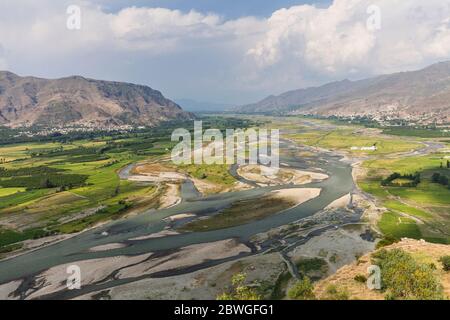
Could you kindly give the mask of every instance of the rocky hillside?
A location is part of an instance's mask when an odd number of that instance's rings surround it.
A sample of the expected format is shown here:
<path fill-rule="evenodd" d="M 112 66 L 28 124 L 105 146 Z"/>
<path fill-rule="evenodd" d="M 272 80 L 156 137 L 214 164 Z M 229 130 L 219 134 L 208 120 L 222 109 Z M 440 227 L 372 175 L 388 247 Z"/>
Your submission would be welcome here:
<path fill-rule="evenodd" d="M 76 76 L 53 80 L 42 79 L 33 77 L 21 77 L 9 72 L 0 72 L 0 124 L 12 127 L 35 125 L 50 126 L 79 125 L 120 125 L 124 124 L 153 126 L 163 121 L 174 119 L 188 119 L 193 116 L 189 113 L 185 112 L 175 103 L 167 99 L 158 91 L 146 86 L 125 83 L 94 80 Z"/>
<path fill-rule="evenodd" d="M 318 87 L 296 90 L 284 93 L 278 96 L 271 96 L 259 102 L 237 108 L 236 109 L 248 113 L 271 113 L 314 114 L 328 116 L 334 115 L 341 116 L 368 116 L 374 118 L 397 118 L 441 122 L 450 121 L 450 62 L 442 62 L 418 71 L 397 73 L 358 81 L 345 80 L 328 84 Z"/>
<path fill-rule="evenodd" d="M 318 282 L 315 287 L 315 293 L 317 298 L 322 299 L 338 299 L 344 295 L 346 299 L 365 300 L 384 300 L 388 291 L 370 290 L 363 279 L 367 276 L 368 267 L 372 265 L 374 256 L 379 250 L 359 258 L 357 262 L 343 267 L 333 275 L 325 279 Z M 389 251 L 396 250 L 401 250 L 410 255 L 416 262 L 430 267 L 429 269 L 432 274 L 442 286 L 442 293 L 444 297 L 450 298 L 450 272 L 444 270 L 439 258 L 450 255 L 450 245 L 428 243 L 422 240 L 403 239 L 401 242 L 393 244 L 384 248 Z M 418 274 L 413 277 L 418 280 L 422 280 L 424 276 Z M 405 271 L 398 270 L 398 274 Z M 421 271 L 425 272 L 426 268 Z"/>

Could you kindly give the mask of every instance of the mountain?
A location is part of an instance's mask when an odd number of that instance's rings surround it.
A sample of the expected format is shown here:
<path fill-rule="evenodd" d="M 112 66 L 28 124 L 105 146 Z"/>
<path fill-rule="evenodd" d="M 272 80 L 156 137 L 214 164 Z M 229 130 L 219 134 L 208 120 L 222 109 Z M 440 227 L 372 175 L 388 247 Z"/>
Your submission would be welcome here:
<path fill-rule="evenodd" d="M 219 112 L 224 111 L 231 107 L 231 105 L 227 104 L 211 102 L 199 101 L 188 99 L 181 98 L 179 99 L 175 99 L 175 100 L 178 104 L 183 106 L 183 107 L 186 111 L 195 112 Z"/>
<path fill-rule="evenodd" d="M 51 126 L 80 125 L 92 126 L 119 125 L 125 124 L 154 126 L 163 121 L 175 119 L 189 119 L 193 117 L 190 113 L 183 111 L 179 105 L 167 99 L 158 91 L 146 86 L 125 83 L 95 80 L 76 76 L 52 80 L 30 77 L 21 77 L 10 72 L 0 71 L 0 125 L 13 127 L 34 125 Z"/>
<path fill-rule="evenodd" d="M 380 76 L 368 79 L 356 81 L 345 80 L 331 83 L 318 87 L 290 91 L 277 96 L 270 96 L 260 102 L 235 108 L 245 113 L 271 113 L 310 114 L 328 116 L 366 116 L 374 118 L 399 118 L 424 121 L 450 122 L 450 62 L 441 62 L 418 71 L 404 72 Z"/>

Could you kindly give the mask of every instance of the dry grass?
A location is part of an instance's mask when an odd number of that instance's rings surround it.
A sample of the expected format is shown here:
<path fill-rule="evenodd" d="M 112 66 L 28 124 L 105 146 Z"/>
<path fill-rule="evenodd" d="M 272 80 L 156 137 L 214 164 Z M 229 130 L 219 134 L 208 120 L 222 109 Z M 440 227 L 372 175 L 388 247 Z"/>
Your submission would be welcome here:
<path fill-rule="evenodd" d="M 327 289 L 330 285 L 334 285 L 339 288 L 348 292 L 350 299 L 361 300 L 384 300 L 384 295 L 382 292 L 368 289 L 365 283 L 357 282 L 354 278 L 358 275 L 363 275 L 367 276 L 367 269 L 371 264 L 371 258 L 372 252 L 360 258 L 354 264 L 345 266 L 339 270 L 333 275 L 323 280 L 318 282 L 315 288 L 315 293 L 318 298 L 325 298 Z M 428 263 L 433 263 L 437 266 L 436 274 L 440 281 L 444 289 L 444 294 L 450 299 L 450 272 L 443 272 L 442 265 L 438 260 L 443 256 L 450 255 L 450 245 L 445 245 L 428 243 L 424 241 L 413 240 L 409 239 L 403 239 L 402 241 L 384 248 L 388 250 L 397 249 L 401 249 L 410 254 L 419 262 Z"/>

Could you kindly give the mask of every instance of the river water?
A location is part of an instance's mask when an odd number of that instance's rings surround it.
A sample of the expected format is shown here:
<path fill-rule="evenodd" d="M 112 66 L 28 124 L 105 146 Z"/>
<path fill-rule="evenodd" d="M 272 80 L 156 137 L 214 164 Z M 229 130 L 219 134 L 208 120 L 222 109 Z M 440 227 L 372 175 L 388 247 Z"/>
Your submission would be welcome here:
<path fill-rule="evenodd" d="M 111 222 L 101 227 L 87 231 L 64 241 L 6 260 L 0 261 L 0 284 L 32 276 L 52 267 L 63 264 L 88 259 L 102 258 L 123 255 L 138 255 L 154 251 L 174 249 L 190 245 L 210 242 L 233 238 L 238 238 L 242 241 L 248 241 L 252 236 L 312 215 L 321 210 L 335 200 L 351 192 L 354 187 L 350 164 L 342 161 L 339 157 L 329 153 L 317 151 L 313 163 L 308 163 L 296 155 L 296 147 L 292 142 L 284 141 L 280 145 L 280 162 L 292 168 L 311 170 L 311 166 L 321 169 L 329 175 L 329 179 L 300 186 L 287 185 L 272 187 L 260 187 L 248 190 L 202 197 L 189 180 L 182 184 L 181 193 L 183 200 L 179 205 L 167 209 L 157 210 L 151 210 L 138 216 Z M 164 219 L 173 215 L 188 213 L 196 214 L 200 216 L 213 214 L 238 200 L 259 198 L 274 190 L 299 187 L 306 188 L 322 188 L 320 196 L 296 207 L 251 223 L 226 229 L 204 232 L 185 233 L 157 238 L 141 240 L 130 240 L 162 231 L 169 224 Z M 128 245 L 122 248 L 98 252 L 90 252 L 89 249 L 97 246 L 120 242 Z M 126 178 L 132 166 L 120 172 L 121 178 Z M 236 174 L 234 166 L 230 173 Z"/>

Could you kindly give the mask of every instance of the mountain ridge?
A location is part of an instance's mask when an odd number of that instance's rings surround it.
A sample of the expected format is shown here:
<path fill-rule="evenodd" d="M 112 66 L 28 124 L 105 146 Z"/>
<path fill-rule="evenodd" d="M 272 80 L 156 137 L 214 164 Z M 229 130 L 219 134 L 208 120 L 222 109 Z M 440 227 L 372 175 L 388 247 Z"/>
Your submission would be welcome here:
<path fill-rule="evenodd" d="M 57 79 L 47 79 L 29 76 L 22 77 L 9 71 L 0 71 L 0 124 L 13 127 L 37 125 L 44 126 L 56 126 L 75 125 L 86 126 L 139 125 L 154 126 L 164 121 L 176 119 L 192 119 L 193 115 L 185 111 L 176 103 L 164 97 L 162 93 L 147 86 L 129 83 L 113 81 L 97 80 L 75 75 Z"/>
<path fill-rule="evenodd" d="M 353 81 L 347 79 L 330 83 L 320 86 L 288 91 L 276 96 L 272 95 L 256 103 L 235 107 L 235 111 L 239 110 L 243 113 L 270 113 L 309 114 L 327 116 L 340 116 L 344 117 L 361 116 L 366 116 L 374 118 L 402 118 L 414 120 L 445 122 L 450 122 L 450 61 L 433 64 L 423 69 L 414 71 L 401 72 L 388 75 L 382 75 L 371 78 Z"/>

